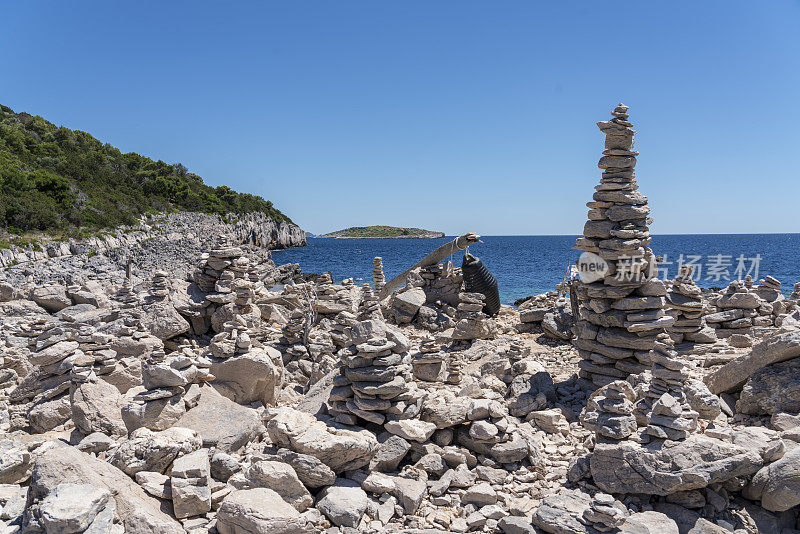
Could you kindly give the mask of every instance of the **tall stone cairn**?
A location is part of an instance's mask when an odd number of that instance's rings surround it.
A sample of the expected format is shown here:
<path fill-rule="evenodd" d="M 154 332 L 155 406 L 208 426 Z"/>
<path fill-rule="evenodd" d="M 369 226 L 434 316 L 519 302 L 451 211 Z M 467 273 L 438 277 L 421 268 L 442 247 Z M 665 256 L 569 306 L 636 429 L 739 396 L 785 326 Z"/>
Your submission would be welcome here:
<path fill-rule="evenodd" d="M 382 290 L 386 283 L 385 277 L 383 269 L 382 257 L 375 257 L 373 263 L 373 277 L 375 292 L 376 294 L 380 294 L 381 290 Z"/>
<path fill-rule="evenodd" d="M 628 107 L 620 103 L 613 111 L 611 120 L 598 122 L 598 127 L 605 135 L 605 150 L 597 165 L 603 170 L 602 177 L 591 202 L 586 205 L 590 208 L 582 237 L 577 240 L 576 248 L 597 255 L 609 265 L 604 277 L 592 283 L 581 283 L 577 290 L 579 305 L 578 334 L 574 342 L 582 359 L 579 363 L 581 377 L 591 381 L 597 387 L 649 369 L 656 336 L 676 320 L 664 313 L 666 289 L 664 283 L 656 277 L 655 256 L 648 246 L 651 240 L 649 226 L 652 222 L 646 196 L 639 193 L 634 171 L 638 152 L 633 150 L 635 133 L 628 119 Z"/>

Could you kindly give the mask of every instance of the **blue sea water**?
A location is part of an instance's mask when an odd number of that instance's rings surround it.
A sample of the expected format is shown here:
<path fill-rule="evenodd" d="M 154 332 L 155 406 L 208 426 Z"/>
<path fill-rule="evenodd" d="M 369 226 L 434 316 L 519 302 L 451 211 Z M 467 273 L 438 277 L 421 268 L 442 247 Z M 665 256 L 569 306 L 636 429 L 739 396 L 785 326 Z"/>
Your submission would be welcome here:
<path fill-rule="evenodd" d="M 783 283 L 783 292 L 790 293 L 794 283 L 800 281 L 800 234 L 739 234 L 733 235 L 700 234 L 696 235 L 655 235 L 650 246 L 656 254 L 663 257 L 661 278 L 675 278 L 679 264 L 694 263 L 696 282 L 703 287 L 725 287 L 731 279 L 742 278 L 749 272 L 756 279 L 770 274 Z M 574 249 L 576 236 L 482 236 L 483 242 L 470 246 L 470 253 L 479 257 L 497 279 L 502 303 L 510 303 L 517 299 L 551 290 L 562 280 L 570 265 L 576 261 L 580 252 Z M 374 256 L 382 256 L 386 280 L 402 272 L 440 245 L 452 240 L 453 236 L 438 239 L 309 239 L 307 247 L 272 252 L 275 263 L 299 263 L 304 272 L 320 273 L 330 270 L 335 281 L 353 277 L 372 284 L 372 264 Z M 463 253 L 457 252 L 452 261 L 460 267 Z"/>

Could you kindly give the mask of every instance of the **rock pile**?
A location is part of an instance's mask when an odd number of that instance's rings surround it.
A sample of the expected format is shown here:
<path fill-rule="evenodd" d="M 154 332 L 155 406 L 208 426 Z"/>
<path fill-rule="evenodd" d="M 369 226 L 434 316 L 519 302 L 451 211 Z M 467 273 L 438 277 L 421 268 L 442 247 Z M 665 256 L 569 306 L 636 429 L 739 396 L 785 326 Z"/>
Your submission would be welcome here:
<path fill-rule="evenodd" d="M 448 355 L 442 351 L 440 346 L 432 336 L 427 336 L 420 341 L 419 347 L 412 355 L 411 360 L 414 378 L 428 382 L 440 382 L 446 378 Z"/>
<path fill-rule="evenodd" d="M 590 507 L 585 510 L 579 519 L 586 525 L 591 527 L 600 532 L 604 532 L 615 531 L 624 524 L 630 513 L 626 506 L 611 495 L 598 492 L 593 496 Z"/>
<path fill-rule="evenodd" d="M 154 272 L 149 293 L 153 298 L 166 298 L 169 294 L 169 290 L 168 273 L 160 270 Z"/>
<path fill-rule="evenodd" d="M 336 314 L 345 311 L 353 311 L 355 307 L 355 289 L 351 280 L 343 281 L 343 284 L 333 284 L 330 271 L 321 275 L 315 280 L 316 286 L 316 298 L 315 303 L 318 313 L 324 315 Z"/>
<path fill-rule="evenodd" d="M 580 376 L 599 386 L 644 370 L 649 363 L 649 351 L 653 348 L 656 334 L 675 322 L 663 312 L 666 289 L 663 282 L 654 277 L 655 258 L 649 247 L 650 239 L 647 198 L 638 192 L 634 169 L 638 152 L 633 150 L 635 133 L 628 119 L 627 106 L 620 104 L 612 111 L 612 120 L 597 122 L 598 127 L 606 135 L 605 149 L 598 165 L 604 171 L 592 202 L 586 203 L 590 209 L 582 237 L 578 239 L 576 248 L 600 257 L 608 267 L 603 278 L 590 283 L 582 283 L 577 291 L 580 317 L 577 337 L 574 342 L 581 356 Z"/>
<path fill-rule="evenodd" d="M 469 340 L 490 338 L 496 334 L 496 325 L 494 320 L 482 312 L 485 298 L 481 293 L 468 293 L 462 292 L 458 294 L 459 300 L 457 321 L 452 336 L 453 340 Z"/>
<path fill-rule="evenodd" d="M 383 320 L 383 315 L 378 297 L 372 290 L 369 285 L 365 283 L 362 288 L 361 300 L 358 309 L 358 320 L 363 321 L 372 319 Z"/>
<path fill-rule="evenodd" d="M 678 276 L 672 282 L 667 295 L 667 314 L 675 319 L 674 324 L 667 329 L 675 343 L 689 342 L 696 343 L 713 343 L 717 340 L 714 329 L 706 325 L 702 291 L 695 283 L 692 277 L 694 267 L 682 266 Z"/>
<path fill-rule="evenodd" d="M 463 284 L 463 276 L 460 268 L 454 267 L 449 261 L 442 263 L 419 268 L 419 274 L 422 279 L 422 283 L 419 287 L 423 290 L 426 296 L 426 302 L 433 303 L 438 301 L 456 307 L 459 301 L 458 296 Z"/>
<path fill-rule="evenodd" d="M 636 395 L 633 388 L 626 380 L 616 380 L 596 390 L 589 398 L 586 406 L 581 414 L 580 420 L 584 427 L 595 432 L 599 438 L 604 438 L 616 440 L 622 440 L 627 438 L 637 431 L 638 425 L 634 414 Z"/>
<path fill-rule="evenodd" d="M 385 285 L 386 281 L 383 269 L 382 257 L 375 257 L 373 263 L 373 278 L 375 293 L 379 294 Z"/>
<path fill-rule="evenodd" d="M 358 418 L 381 425 L 385 422 L 411 418 L 419 414 L 419 396 L 413 381 L 407 343 L 391 332 L 381 320 L 373 319 L 357 323 L 351 330 L 351 347 L 340 352 L 342 361 L 340 373 L 334 380 L 334 389 L 331 394 L 332 410 L 338 421 L 347 424 L 355 424 Z"/>
<path fill-rule="evenodd" d="M 735 335 L 753 337 L 753 326 L 769 326 L 772 322 L 770 316 L 772 309 L 771 305 L 768 312 L 764 302 L 753 288 L 752 280 L 748 275 L 745 280 L 735 280 L 731 282 L 723 293 L 715 302 L 717 311 L 705 317 L 706 321 L 716 328 L 716 333 L 719 338 L 728 338 Z"/>
<path fill-rule="evenodd" d="M 655 349 L 652 354 L 652 380 L 643 398 L 638 401 L 636 409 L 638 418 L 646 420 L 646 433 L 656 438 L 672 440 L 683 440 L 696 430 L 699 413 L 691 408 L 686 394 L 689 377 L 685 364 L 679 357 L 670 338 L 665 334 L 661 334 L 656 342 Z"/>

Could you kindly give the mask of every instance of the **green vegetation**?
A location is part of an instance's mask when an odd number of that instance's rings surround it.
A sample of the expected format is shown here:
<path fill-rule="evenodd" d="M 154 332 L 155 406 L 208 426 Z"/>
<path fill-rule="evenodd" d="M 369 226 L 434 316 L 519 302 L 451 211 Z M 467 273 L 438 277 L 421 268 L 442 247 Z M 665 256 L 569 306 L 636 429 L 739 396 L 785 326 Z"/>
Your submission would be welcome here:
<path fill-rule="evenodd" d="M 443 237 L 445 233 L 417 228 L 403 228 L 387 226 L 367 226 L 365 227 L 353 227 L 322 235 L 316 236 L 319 238 L 428 238 Z"/>
<path fill-rule="evenodd" d="M 292 221 L 269 202 L 258 196 L 236 192 L 226 186 L 210 187 L 180 163 L 169 164 L 132 153 L 123 154 L 116 148 L 101 142 L 85 132 L 56 126 L 39 116 L 16 112 L 0 104 L 0 227 L 12 234 L 21 234 L 27 231 L 48 231 L 74 229 L 70 234 L 90 228 L 96 229 L 133 224 L 140 215 L 159 212 L 191 211 L 217 214 L 263 212 L 277 221 Z"/>

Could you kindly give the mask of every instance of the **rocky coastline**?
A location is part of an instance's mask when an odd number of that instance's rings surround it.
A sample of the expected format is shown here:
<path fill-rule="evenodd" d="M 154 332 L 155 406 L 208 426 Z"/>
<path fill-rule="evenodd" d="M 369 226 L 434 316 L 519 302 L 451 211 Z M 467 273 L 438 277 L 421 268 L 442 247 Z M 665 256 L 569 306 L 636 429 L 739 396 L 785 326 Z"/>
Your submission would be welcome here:
<path fill-rule="evenodd" d="M 373 259 L 373 284 L 334 283 L 329 273 L 307 275 L 296 264 L 276 266 L 269 249 L 304 244 L 306 235 L 299 228 L 270 224 L 256 216 L 227 220 L 199 214 L 173 214 L 87 242 L 18 251 L 0 268 L 0 533 L 191 533 L 195 534 L 368 533 L 677 533 L 793 534 L 800 531 L 800 282 L 787 298 L 775 277 L 737 280 L 719 291 L 699 290 L 687 268 L 671 281 L 652 275 L 658 252 L 650 249 L 651 212 L 635 178 L 634 133 L 627 107 L 621 104 L 599 126 L 607 140 L 598 166 L 602 169 L 578 247 L 607 261 L 608 271 L 592 282 L 573 276 L 549 291 L 487 316 L 484 294 L 467 285 L 460 270 L 447 261 L 410 269 L 400 288 L 381 299 L 386 282 L 381 258 Z M 624 255 L 642 258 L 631 277 L 619 277 L 629 266 Z"/>

